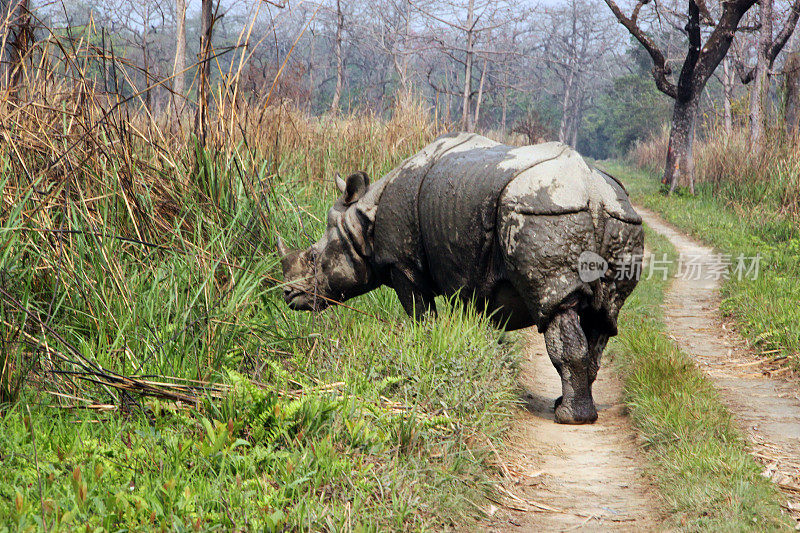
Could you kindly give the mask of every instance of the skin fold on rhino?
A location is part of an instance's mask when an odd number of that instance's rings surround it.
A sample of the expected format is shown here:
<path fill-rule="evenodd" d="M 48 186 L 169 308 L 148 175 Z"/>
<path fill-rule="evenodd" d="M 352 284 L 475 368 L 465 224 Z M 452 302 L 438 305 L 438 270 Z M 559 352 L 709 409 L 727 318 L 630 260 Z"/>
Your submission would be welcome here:
<path fill-rule="evenodd" d="M 609 338 L 617 333 L 617 317 L 624 302 L 637 283 L 643 247 L 641 219 L 633 209 L 624 188 L 611 176 L 589 167 L 580 155 L 564 144 L 555 142 L 523 147 L 506 146 L 475 134 L 443 135 L 372 185 L 366 173 L 358 172 L 336 180 L 342 195 L 328 212 L 326 234 L 306 250 L 289 250 L 278 240 L 285 283 L 284 298 L 291 309 L 318 311 L 386 284 L 394 289 L 405 311 L 416 318 L 435 311 L 434 297 L 454 294 L 473 302 L 499 326 L 511 330 L 535 325 L 544 334 L 548 355 L 562 379 L 562 397 L 556 400 L 555 420 L 560 423 L 592 423 L 598 418 L 591 390 L 599 368 L 601 355 Z M 595 271 L 585 269 L 587 256 L 592 259 Z"/>

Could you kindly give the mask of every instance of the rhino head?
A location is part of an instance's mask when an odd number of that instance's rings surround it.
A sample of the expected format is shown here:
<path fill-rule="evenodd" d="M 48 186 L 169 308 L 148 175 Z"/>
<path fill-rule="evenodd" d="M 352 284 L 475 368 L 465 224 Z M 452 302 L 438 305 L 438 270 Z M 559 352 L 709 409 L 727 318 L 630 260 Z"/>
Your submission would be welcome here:
<path fill-rule="evenodd" d="M 343 180 L 337 173 L 336 183 L 342 195 L 328 211 L 326 232 L 321 239 L 305 250 L 289 250 L 280 239 L 277 239 L 284 279 L 284 299 L 291 309 L 320 311 L 334 303 L 338 303 L 369 291 L 377 286 L 376 277 L 369 262 L 372 251 L 372 232 L 376 207 L 367 201 L 361 202 L 369 187 L 369 176 L 363 172 L 355 172 Z"/>

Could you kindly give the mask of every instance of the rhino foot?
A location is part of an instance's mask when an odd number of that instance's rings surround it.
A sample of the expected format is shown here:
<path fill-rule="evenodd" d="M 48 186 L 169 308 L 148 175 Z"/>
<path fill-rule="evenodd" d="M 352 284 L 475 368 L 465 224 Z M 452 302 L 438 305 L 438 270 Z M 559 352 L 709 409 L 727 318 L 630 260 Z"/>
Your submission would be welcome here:
<path fill-rule="evenodd" d="M 595 406 L 592 401 L 578 402 L 570 402 L 564 403 L 560 398 L 557 400 L 558 404 L 555 410 L 555 422 L 562 424 L 588 424 L 593 423 L 597 420 L 598 416 Z"/>

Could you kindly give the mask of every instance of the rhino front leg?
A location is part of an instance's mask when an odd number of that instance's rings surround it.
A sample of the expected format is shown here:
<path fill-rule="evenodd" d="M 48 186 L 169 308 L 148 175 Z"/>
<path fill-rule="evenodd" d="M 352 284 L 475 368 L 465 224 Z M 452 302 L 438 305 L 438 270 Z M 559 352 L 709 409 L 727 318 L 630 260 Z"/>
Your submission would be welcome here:
<path fill-rule="evenodd" d="M 420 280 L 420 276 L 414 274 L 397 267 L 393 267 L 390 272 L 392 285 L 405 312 L 416 320 L 421 320 L 426 313 L 430 313 L 435 316 L 436 310 L 433 292 Z"/>
<path fill-rule="evenodd" d="M 545 331 L 545 342 L 549 357 L 560 375 L 562 383 L 562 397 L 556 402 L 555 421 L 559 423 L 570 424 L 594 423 L 597 419 L 597 412 L 593 401 L 591 389 L 599 364 L 595 346 L 590 346 L 580 322 L 580 318 L 574 307 L 558 311 Z"/>

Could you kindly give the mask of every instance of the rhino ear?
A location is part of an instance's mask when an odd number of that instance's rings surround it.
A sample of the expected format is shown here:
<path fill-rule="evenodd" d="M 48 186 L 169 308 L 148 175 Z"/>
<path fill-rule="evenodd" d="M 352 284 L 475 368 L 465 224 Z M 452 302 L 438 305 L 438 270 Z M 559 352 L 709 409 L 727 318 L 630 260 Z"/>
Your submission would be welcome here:
<path fill-rule="evenodd" d="M 359 200 L 366 192 L 368 188 L 370 179 L 368 175 L 363 171 L 359 171 L 348 176 L 346 180 L 337 179 L 337 185 L 342 188 L 338 181 L 343 181 L 345 185 L 343 191 L 343 201 L 344 205 L 349 205 Z"/>

